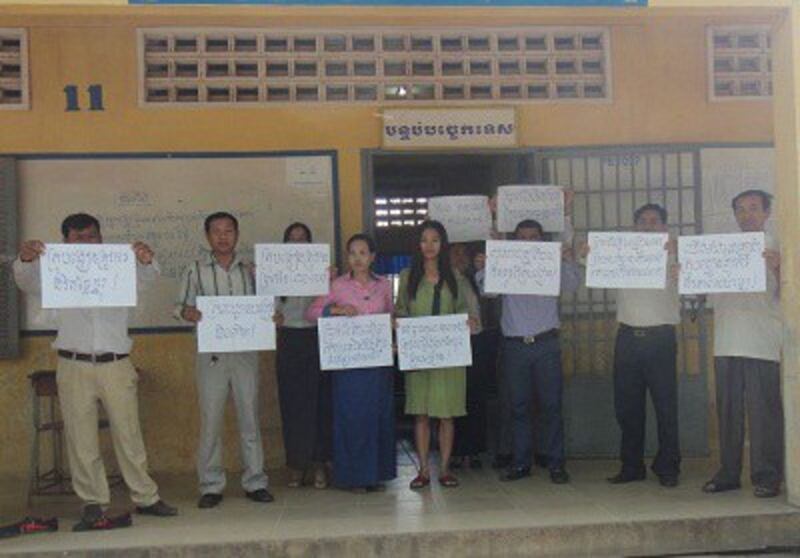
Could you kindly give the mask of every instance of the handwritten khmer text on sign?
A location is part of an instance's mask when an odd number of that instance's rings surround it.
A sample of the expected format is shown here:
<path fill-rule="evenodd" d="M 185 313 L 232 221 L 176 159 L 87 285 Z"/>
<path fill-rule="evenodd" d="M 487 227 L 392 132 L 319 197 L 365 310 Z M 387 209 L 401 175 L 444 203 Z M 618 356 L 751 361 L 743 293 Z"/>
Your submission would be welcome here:
<path fill-rule="evenodd" d="M 430 219 L 440 221 L 446 228 L 450 242 L 467 242 L 489 239 L 491 228 L 491 216 L 488 203 L 488 198 L 484 196 L 440 196 L 428 198 L 428 215 Z"/>
<path fill-rule="evenodd" d="M 516 294 L 559 295 L 561 276 L 561 242 L 497 241 L 489 240 L 486 245 L 485 289 L 486 293 Z"/>
<path fill-rule="evenodd" d="M 198 353 L 274 350 L 276 346 L 276 333 L 273 319 L 274 311 L 274 298 L 259 296 L 230 296 L 208 297 L 197 297 L 197 307 L 203 316 L 197 327 Z"/>
<path fill-rule="evenodd" d="M 618 288 L 663 289 L 666 285 L 667 251 L 664 247 L 668 240 L 668 233 L 631 233 L 609 232 L 590 232 L 587 237 L 590 250 L 587 260 L 586 277 L 586 286 L 593 288 Z"/>
<path fill-rule="evenodd" d="M 42 308 L 120 307 L 136 306 L 137 301 L 136 278 L 136 257 L 130 244 L 47 244 L 41 260 Z"/>
<path fill-rule="evenodd" d="M 723 293 L 738 292 L 764 292 L 766 288 L 766 266 L 763 254 L 765 247 L 765 233 L 748 233 L 684 236 L 679 238 L 679 253 L 680 271 L 679 294 Z"/>
<path fill-rule="evenodd" d="M 398 319 L 397 335 L 399 364 L 400 370 L 433 369 L 460 366 L 468 366 L 472 364 L 469 327 L 466 314 L 455 315 L 407 318 Z"/>
<path fill-rule="evenodd" d="M 256 276 L 256 292 L 262 296 L 316 296 L 328 293 L 329 283 L 330 251 L 328 244 L 312 244 L 289 243 L 285 244 L 255 244 Z"/>
<path fill-rule="evenodd" d="M 375 314 L 351 317 L 339 317 L 319 318 L 318 323 L 320 362 L 321 370 L 335 370 L 380 367 L 393 365 L 391 324 L 389 314 Z"/>
<path fill-rule="evenodd" d="M 498 188 L 498 216 L 498 231 L 503 232 L 512 232 L 521 221 L 531 219 L 538 221 L 542 226 L 545 232 L 560 232 L 564 230 L 564 197 L 563 190 L 560 186 L 544 185 L 509 185 Z"/>

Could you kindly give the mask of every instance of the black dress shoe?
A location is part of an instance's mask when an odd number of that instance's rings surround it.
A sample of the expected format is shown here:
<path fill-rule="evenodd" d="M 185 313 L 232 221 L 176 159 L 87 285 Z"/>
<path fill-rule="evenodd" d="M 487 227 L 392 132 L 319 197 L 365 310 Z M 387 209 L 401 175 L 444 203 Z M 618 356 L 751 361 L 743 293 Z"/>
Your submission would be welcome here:
<path fill-rule="evenodd" d="M 246 497 L 251 500 L 256 502 L 263 503 L 269 503 L 274 501 L 274 498 L 271 494 L 267 489 L 256 489 L 258 490 L 247 492 L 245 493 Z"/>
<path fill-rule="evenodd" d="M 623 471 L 620 471 L 617 475 L 607 478 L 607 481 L 611 484 L 624 484 L 626 483 L 645 480 L 646 476 L 646 472 L 642 471 L 637 473 L 631 473 Z"/>
<path fill-rule="evenodd" d="M 668 474 L 659 475 L 659 483 L 662 487 L 671 488 L 677 487 L 679 483 L 678 479 L 678 475 Z"/>
<path fill-rule="evenodd" d="M 81 518 L 81 522 L 88 524 L 94 524 L 102 518 L 104 514 L 102 507 L 98 504 L 88 504 L 83 507 Z"/>
<path fill-rule="evenodd" d="M 531 475 L 531 467 L 530 466 L 526 467 L 511 467 L 501 475 L 500 480 L 504 482 L 516 481 Z"/>
<path fill-rule="evenodd" d="M 570 481 L 570 477 L 568 473 L 563 466 L 550 469 L 550 477 L 551 481 L 555 484 L 565 484 Z"/>
<path fill-rule="evenodd" d="M 491 464 L 492 468 L 497 469 L 505 469 L 511 466 L 512 462 L 512 454 L 496 454 Z"/>
<path fill-rule="evenodd" d="M 178 515 L 178 509 L 167 504 L 163 500 L 159 500 L 152 505 L 143 507 L 139 506 L 135 507 L 138 514 L 145 515 L 149 515 L 159 517 L 169 517 Z"/>
<path fill-rule="evenodd" d="M 220 504 L 223 499 L 223 494 L 207 493 L 202 495 L 198 502 L 198 508 L 205 509 L 213 508 Z"/>
<path fill-rule="evenodd" d="M 740 489 L 741 486 L 740 483 L 733 483 L 723 482 L 717 481 L 712 479 L 712 480 L 705 483 L 702 488 L 702 491 L 706 493 L 717 493 Z"/>

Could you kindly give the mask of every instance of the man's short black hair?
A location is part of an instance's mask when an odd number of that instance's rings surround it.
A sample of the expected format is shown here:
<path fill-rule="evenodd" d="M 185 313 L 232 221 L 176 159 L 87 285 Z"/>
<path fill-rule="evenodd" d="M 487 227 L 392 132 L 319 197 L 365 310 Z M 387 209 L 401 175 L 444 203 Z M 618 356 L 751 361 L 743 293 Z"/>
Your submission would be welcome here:
<path fill-rule="evenodd" d="M 70 230 L 82 231 L 93 226 L 100 232 L 100 222 L 94 217 L 86 213 L 76 213 L 68 216 L 62 221 L 61 230 L 63 238 L 67 238 Z"/>
<path fill-rule="evenodd" d="M 216 220 L 223 219 L 229 219 L 233 224 L 234 228 L 238 233 L 239 227 L 238 220 L 231 214 L 227 212 L 216 212 L 207 216 L 204 223 L 204 228 L 206 233 L 210 232 L 211 223 Z"/>
<path fill-rule="evenodd" d="M 762 207 L 765 211 L 769 211 L 771 206 L 772 195 L 765 191 L 758 189 L 748 189 L 736 195 L 731 202 L 732 209 L 735 211 L 737 202 L 743 197 L 752 196 L 756 196 L 760 198 L 762 203 Z"/>
<path fill-rule="evenodd" d="M 668 214 L 666 209 L 660 205 L 655 203 L 648 203 L 635 210 L 633 217 L 635 224 L 639 219 L 644 212 L 648 211 L 652 211 L 657 212 L 659 216 L 662 224 L 667 224 Z"/>
<path fill-rule="evenodd" d="M 530 228 L 538 230 L 540 237 L 544 238 L 545 235 L 542 224 L 536 220 L 532 219 L 525 219 L 517 224 L 514 230 L 514 237 L 516 237 L 521 229 Z"/>

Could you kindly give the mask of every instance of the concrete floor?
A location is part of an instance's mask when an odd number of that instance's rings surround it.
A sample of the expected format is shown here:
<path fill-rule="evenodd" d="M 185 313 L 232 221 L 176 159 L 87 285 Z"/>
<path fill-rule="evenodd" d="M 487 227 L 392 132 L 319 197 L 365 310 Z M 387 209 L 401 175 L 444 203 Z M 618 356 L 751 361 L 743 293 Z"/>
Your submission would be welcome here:
<path fill-rule="evenodd" d="M 573 479 L 569 485 L 553 486 L 543 469 L 536 470 L 533 477 L 512 483 L 501 483 L 492 469 L 459 471 L 462 486 L 453 490 L 435 486 L 417 493 L 407 488 L 416 471 L 410 459 L 402 453 L 398 479 L 388 484 L 386 492 L 359 495 L 337 489 L 287 488 L 279 474 L 273 475 L 274 503 L 265 505 L 244 500 L 236 478 L 231 476 L 223 503 L 214 510 L 197 510 L 195 480 L 191 477 L 159 477 L 163 499 L 180 507 L 180 517 L 165 519 L 134 516 L 134 528 L 104 532 L 71 534 L 71 525 L 77 520 L 79 503 L 74 496 L 38 498 L 30 511 L 24 504 L 24 482 L 0 482 L 0 523 L 9 523 L 25 515 L 60 516 L 62 528 L 59 533 L 20 537 L 0 541 L 0 555 L 191 556 L 257 555 L 284 556 L 419 556 L 548 555 L 571 556 L 687 554 L 693 552 L 787 546 L 800 548 L 800 510 L 788 505 L 784 497 L 768 500 L 754 498 L 747 483 L 742 490 L 716 495 L 703 494 L 699 488 L 713 470 L 713 464 L 704 460 L 686 460 L 679 488 L 661 488 L 654 476 L 643 482 L 611 487 L 604 478 L 617 471 L 615 462 L 578 460 L 567 463 Z M 124 489 L 115 491 L 114 509 L 120 511 L 131 507 Z"/>

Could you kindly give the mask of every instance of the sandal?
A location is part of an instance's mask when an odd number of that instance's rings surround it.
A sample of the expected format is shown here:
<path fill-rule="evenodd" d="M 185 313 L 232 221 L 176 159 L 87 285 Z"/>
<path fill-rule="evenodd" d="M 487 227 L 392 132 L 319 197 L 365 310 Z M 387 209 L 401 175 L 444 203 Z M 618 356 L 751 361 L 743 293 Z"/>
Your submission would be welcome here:
<path fill-rule="evenodd" d="M 717 493 L 739 489 L 741 487 L 739 483 L 725 483 L 712 480 L 705 483 L 702 488 L 702 491 L 706 493 Z"/>
<path fill-rule="evenodd" d="M 772 498 L 777 496 L 780 494 L 780 490 L 779 486 L 775 485 L 756 485 L 753 491 L 755 497 L 762 498 Z"/>
<path fill-rule="evenodd" d="M 450 488 L 458 487 L 460 483 L 458 479 L 452 474 L 449 473 L 439 477 L 439 482 L 443 487 Z"/>
<path fill-rule="evenodd" d="M 319 489 L 324 489 L 328 487 L 328 483 L 327 476 L 324 466 L 319 466 L 315 471 L 313 484 L 314 488 Z"/>
<path fill-rule="evenodd" d="M 305 472 L 291 469 L 289 473 L 289 480 L 286 485 L 291 488 L 298 488 L 302 486 Z"/>
<path fill-rule="evenodd" d="M 430 476 L 420 473 L 411 481 L 410 486 L 411 489 L 421 489 L 427 487 L 430 483 Z"/>

